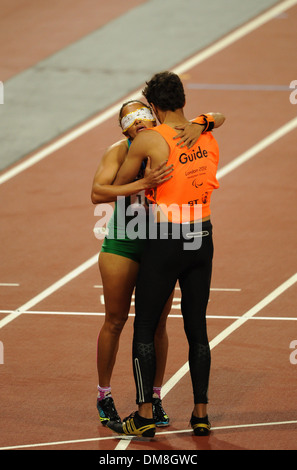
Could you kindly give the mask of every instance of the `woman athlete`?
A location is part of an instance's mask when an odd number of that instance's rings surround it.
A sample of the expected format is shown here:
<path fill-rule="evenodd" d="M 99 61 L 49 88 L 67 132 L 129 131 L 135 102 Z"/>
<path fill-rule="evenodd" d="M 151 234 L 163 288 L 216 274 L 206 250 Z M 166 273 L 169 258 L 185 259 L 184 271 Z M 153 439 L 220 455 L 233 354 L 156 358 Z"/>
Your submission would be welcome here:
<path fill-rule="evenodd" d="M 138 133 L 148 128 L 157 125 L 155 119 L 147 105 L 139 101 L 131 101 L 123 104 L 119 114 L 119 120 L 125 139 L 114 144 L 106 150 L 95 174 L 93 182 L 91 199 L 94 204 L 115 202 L 115 210 L 109 225 L 112 236 L 106 236 L 104 240 L 99 258 L 99 268 L 102 279 L 105 303 L 105 320 L 98 337 L 97 348 L 98 389 L 97 406 L 101 423 L 105 426 L 109 420 L 121 422 L 120 418 L 116 410 L 111 392 L 111 378 L 119 345 L 119 339 L 123 328 L 127 320 L 130 309 L 131 299 L 136 282 L 141 257 L 146 240 L 140 239 L 130 240 L 126 235 L 124 226 L 119 226 L 117 214 L 122 208 L 117 201 L 118 197 L 125 196 L 124 210 L 131 204 L 131 197 L 140 200 L 141 194 L 146 189 L 155 187 L 170 178 L 170 170 L 165 166 L 165 162 L 155 169 L 151 171 L 149 162 L 144 173 L 134 182 L 119 186 L 112 185 L 116 176 L 127 155 L 131 143 Z M 155 421 L 157 426 L 165 426 L 169 425 L 169 419 L 162 407 L 161 390 L 167 357 L 168 343 L 166 328 L 166 320 L 171 307 L 173 292 L 165 307 L 158 326 L 155 337 L 156 357 L 156 372 L 154 384 L 153 407 Z M 191 146 L 197 141 L 204 129 L 204 125 L 189 124 L 179 127 L 180 132 L 177 137 L 181 146 Z M 215 122 L 214 127 L 219 127 L 224 121 L 224 116 L 216 112 L 213 116 Z M 198 119 L 197 124 L 205 122 Z M 129 222 L 125 217 L 125 223 Z"/>

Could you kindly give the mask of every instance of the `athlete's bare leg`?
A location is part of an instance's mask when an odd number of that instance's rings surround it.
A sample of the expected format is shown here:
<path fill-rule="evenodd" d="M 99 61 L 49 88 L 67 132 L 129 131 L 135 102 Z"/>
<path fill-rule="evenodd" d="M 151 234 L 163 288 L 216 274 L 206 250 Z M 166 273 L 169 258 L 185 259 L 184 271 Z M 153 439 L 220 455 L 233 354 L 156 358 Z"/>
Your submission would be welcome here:
<path fill-rule="evenodd" d="M 195 404 L 194 408 L 193 415 L 200 418 L 204 418 L 207 414 L 207 404 Z"/>
<path fill-rule="evenodd" d="M 99 267 L 103 283 L 105 303 L 105 320 L 98 337 L 97 364 L 99 383 L 101 387 L 109 387 L 114 366 L 119 345 L 119 339 L 123 328 L 126 322 L 130 308 L 132 294 L 134 289 L 139 267 L 138 263 L 130 259 L 110 253 L 101 252 L 99 258 Z"/>

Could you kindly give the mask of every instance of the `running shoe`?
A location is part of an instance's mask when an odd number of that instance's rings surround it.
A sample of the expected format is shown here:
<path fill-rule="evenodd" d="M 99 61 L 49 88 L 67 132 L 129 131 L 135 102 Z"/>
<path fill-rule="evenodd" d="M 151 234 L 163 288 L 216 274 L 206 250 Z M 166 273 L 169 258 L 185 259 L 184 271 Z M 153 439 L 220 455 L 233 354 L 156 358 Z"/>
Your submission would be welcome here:
<path fill-rule="evenodd" d="M 141 417 L 138 413 L 139 412 L 135 412 L 130 415 L 121 423 L 115 421 L 111 421 L 111 420 L 106 423 L 107 427 L 108 427 L 115 432 L 120 435 L 129 436 L 135 436 L 149 438 L 153 438 L 155 434 L 156 426 L 154 419 L 149 419 Z"/>
<path fill-rule="evenodd" d="M 162 406 L 162 400 L 159 398 L 153 398 L 152 405 L 153 403 L 153 417 L 155 421 L 156 426 L 159 427 L 165 427 L 169 425 L 169 421 L 170 421 L 168 416 L 164 410 Z"/>
<path fill-rule="evenodd" d="M 190 423 L 193 429 L 195 437 L 196 436 L 205 436 L 209 435 L 211 427 L 211 425 L 208 419 L 208 416 L 201 418 L 196 417 L 192 414 L 191 418 Z"/>
<path fill-rule="evenodd" d="M 106 425 L 108 421 L 112 420 L 111 421 L 120 423 L 121 421 L 114 404 L 113 398 L 111 397 L 107 397 L 99 401 L 97 398 L 97 408 L 99 415 L 100 420 L 103 425 Z"/>

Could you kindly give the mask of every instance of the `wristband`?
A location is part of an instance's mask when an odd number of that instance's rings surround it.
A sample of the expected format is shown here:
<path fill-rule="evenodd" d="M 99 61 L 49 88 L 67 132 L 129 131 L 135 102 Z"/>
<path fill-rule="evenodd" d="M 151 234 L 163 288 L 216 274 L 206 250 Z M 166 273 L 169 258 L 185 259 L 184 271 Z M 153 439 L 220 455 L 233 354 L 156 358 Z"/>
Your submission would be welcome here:
<path fill-rule="evenodd" d="M 210 131 L 214 128 L 214 122 L 215 124 L 214 117 L 210 114 L 203 114 L 199 116 L 192 121 L 194 123 L 202 125 L 205 125 L 205 130 L 204 128 L 203 133 Z"/>

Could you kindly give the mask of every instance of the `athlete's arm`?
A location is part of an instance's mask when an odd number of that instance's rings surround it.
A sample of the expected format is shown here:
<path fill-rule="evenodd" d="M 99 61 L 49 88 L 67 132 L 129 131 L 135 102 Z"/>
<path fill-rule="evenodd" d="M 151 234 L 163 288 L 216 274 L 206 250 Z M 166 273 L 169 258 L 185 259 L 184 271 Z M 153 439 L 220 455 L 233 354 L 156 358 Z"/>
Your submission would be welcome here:
<path fill-rule="evenodd" d="M 205 124 L 203 123 L 199 124 L 191 121 L 181 126 L 176 126 L 176 129 L 182 131 L 173 139 L 181 139 L 177 143 L 178 146 L 179 144 L 181 149 L 186 146 L 190 148 L 196 143 L 201 135 L 205 129 Z M 223 124 L 225 120 L 225 116 L 221 113 L 206 113 L 214 118 L 214 128 L 218 128 Z"/>
<path fill-rule="evenodd" d="M 131 144 L 128 154 L 116 177 L 115 184 L 118 185 L 126 184 L 134 180 L 138 173 L 144 159 L 148 158 L 151 169 L 148 173 L 149 175 L 152 173 L 156 175 L 156 184 L 152 185 L 147 185 L 145 189 L 155 187 L 171 178 L 172 167 L 166 167 L 167 160 L 169 155 L 169 150 L 168 145 L 164 139 L 158 134 L 156 132 L 147 130 L 138 134 Z"/>
<path fill-rule="evenodd" d="M 99 165 L 95 174 L 92 186 L 91 199 L 94 204 L 116 201 L 118 196 L 127 196 L 139 191 L 135 184 L 119 187 L 112 185 L 115 179 L 118 171 L 122 164 L 128 152 L 127 142 L 124 140 L 113 145 L 106 150 Z"/>
<path fill-rule="evenodd" d="M 214 128 L 217 128 L 221 126 L 224 122 L 226 118 L 222 113 L 216 113 L 210 112 L 212 113 L 206 113 L 212 115 L 214 118 Z"/>
<path fill-rule="evenodd" d="M 103 157 L 95 174 L 92 187 L 91 198 L 93 204 L 97 204 L 116 201 L 118 196 L 129 196 L 137 193 L 145 189 L 154 187 L 160 184 L 164 172 L 163 168 L 156 169 L 146 172 L 145 177 L 136 181 L 133 181 L 139 172 L 137 172 L 134 178 L 127 182 L 129 184 L 122 184 L 115 181 L 117 174 L 127 155 L 128 151 L 127 141 L 120 141 L 108 148 L 104 154 Z"/>

